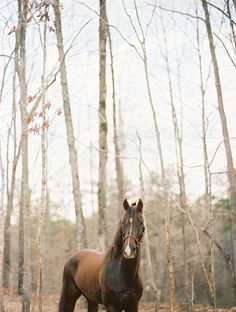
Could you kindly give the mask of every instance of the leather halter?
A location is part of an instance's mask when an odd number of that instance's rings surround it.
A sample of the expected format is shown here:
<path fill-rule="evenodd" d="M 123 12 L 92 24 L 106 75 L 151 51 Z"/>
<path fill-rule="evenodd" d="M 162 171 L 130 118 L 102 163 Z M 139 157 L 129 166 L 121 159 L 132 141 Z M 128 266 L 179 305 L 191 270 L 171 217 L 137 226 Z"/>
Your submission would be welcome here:
<path fill-rule="evenodd" d="M 142 241 L 142 239 L 139 241 L 135 236 L 131 234 L 127 234 L 123 239 L 122 242 L 123 240 L 123 244 L 124 243 L 126 239 L 130 237 L 134 239 L 137 245 L 137 247 L 139 247 Z"/>

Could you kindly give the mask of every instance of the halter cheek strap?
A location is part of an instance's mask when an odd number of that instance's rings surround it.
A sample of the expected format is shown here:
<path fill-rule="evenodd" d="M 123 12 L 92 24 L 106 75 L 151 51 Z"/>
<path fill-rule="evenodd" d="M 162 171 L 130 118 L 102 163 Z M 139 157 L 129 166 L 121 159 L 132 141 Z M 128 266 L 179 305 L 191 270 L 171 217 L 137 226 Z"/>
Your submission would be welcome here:
<path fill-rule="evenodd" d="M 140 241 L 132 234 L 133 222 L 133 218 L 130 218 L 130 221 L 129 221 L 131 225 L 130 232 L 130 233 L 126 235 L 123 239 L 123 245 L 125 241 L 127 238 L 133 238 L 135 241 L 137 245 L 137 247 L 139 247 L 142 241 L 141 239 Z"/>

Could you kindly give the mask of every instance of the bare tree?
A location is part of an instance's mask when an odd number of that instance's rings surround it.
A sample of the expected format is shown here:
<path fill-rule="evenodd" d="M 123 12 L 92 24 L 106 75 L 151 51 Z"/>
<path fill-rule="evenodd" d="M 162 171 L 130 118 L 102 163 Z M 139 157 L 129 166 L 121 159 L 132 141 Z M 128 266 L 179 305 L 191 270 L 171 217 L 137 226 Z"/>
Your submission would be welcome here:
<path fill-rule="evenodd" d="M 163 55 L 166 65 L 166 70 L 168 78 L 169 91 L 171 111 L 173 126 L 175 143 L 176 161 L 178 179 L 180 195 L 179 194 L 180 205 L 184 210 L 188 210 L 187 204 L 187 200 L 185 183 L 184 164 L 183 156 L 182 137 L 182 133 L 179 124 L 176 110 L 174 100 L 174 96 L 173 92 L 171 76 L 167 43 L 166 32 L 162 15 L 162 12 L 160 16 L 161 23 L 164 39 L 164 55 Z M 188 254 L 188 245 L 186 231 L 186 217 L 182 212 L 181 217 L 181 225 L 183 246 L 183 250 L 182 255 L 184 287 L 185 298 L 186 308 L 191 311 L 188 274 L 187 258 Z M 167 223 L 166 228 L 166 236 L 167 242 L 166 247 L 169 249 L 170 229 Z M 170 256 L 168 251 L 167 258 Z"/>
<path fill-rule="evenodd" d="M 156 299 L 155 312 L 159 311 L 159 306 L 161 293 L 161 289 L 158 289 L 155 284 L 151 259 L 150 246 L 148 231 L 146 219 L 144 214 L 145 238 L 145 252 L 146 264 L 148 271 L 148 281 L 145 282 L 150 284 L 156 296 Z M 142 163 L 143 159 L 142 154 L 142 142 L 140 137 L 137 132 L 137 134 L 139 142 L 139 170 L 140 190 L 141 198 L 142 198 L 145 203 L 145 195 L 144 182 L 142 170 Z"/>
<path fill-rule="evenodd" d="M 18 0 L 18 24 L 16 32 L 15 64 L 16 70 L 18 76 L 20 88 L 20 101 L 22 141 L 21 148 L 22 165 L 21 188 L 20 205 L 19 228 L 19 257 L 18 288 L 18 292 L 23 296 L 22 309 L 23 312 L 28 312 L 30 308 L 30 297 L 29 293 L 30 281 L 30 273 L 29 266 L 30 256 L 29 258 L 30 246 L 29 221 L 30 195 L 28 165 L 28 124 L 27 101 L 27 92 L 26 69 L 26 34 L 27 22 L 28 4 Z"/>
<path fill-rule="evenodd" d="M 3 264 L 2 262 L 3 270 L 2 268 L 3 287 L 9 288 L 10 264 L 10 220 L 12 209 L 13 197 L 15 185 L 15 171 L 16 165 L 19 159 L 20 149 L 18 151 L 18 157 L 16 160 L 16 126 L 15 122 L 16 112 L 15 89 L 16 74 L 14 70 L 13 77 L 13 95 L 12 114 L 12 118 L 7 137 L 7 153 L 6 178 L 7 200 L 7 204 L 5 221 L 4 228 L 4 243 Z M 14 127 L 14 152 L 12 170 L 12 176 L 10 190 L 9 192 L 9 145 L 12 126 Z M 6 80 L 6 76 L 7 70 L 11 60 L 13 59 L 14 49 L 6 63 L 4 67 L 3 72 L 0 91 L 0 106 L 2 105 L 3 93 L 4 88 Z M 3 216 L 4 218 L 4 213 Z"/>
<path fill-rule="evenodd" d="M 116 97 L 115 82 L 114 63 L 112 47 L 111 33 L 109 28 L 108 26 L 108 31 L 109 45 L 111 64 L 112 86 L 113 111 L 113 138 L 115 149 L 115 156 L 116 174 L 116 178 L 118 190 L 118 216 L 119 218 L 121 214 L 123 209 L 122 208 L 122 204 L 124 197 L 124 183 L 123 166 L 121 158 L 120 148 L 119 143 L 117 129 L 118 128 L 117 121 L 117 108 Z"/>
<path fill-rule="evenodd" d="M 100 248 L 104 249 L 107 243 L 107 237 L 106 214 L 106 174 L 107 152 L 107 129 L 106 106 L 106 45 L 108 33 L 107 17 L 106 10 L 106 0 L 100 0 L 100 8 L 99 31 L 99 108 L 98 112 L 99 116 L 99 170 L 98 193 L 98 205 L 99 213 L 98 236 L 98 243 Z"/>
<path fill-rule="evenodd" d="M 45 214 L 47 202 L 47 113 L 46 115 L 47 106 L 45 102 L 46 95 L 45 84 L 46 75 L 47 49 L 47 28 L 49 16 L 48 17 L 49 4 L 45 3 L 43 8 L 42 8 L 44 16 L 43 31 L 43 40 L 42 44 L 43 54 L 43 67 L 41 79 L 42 99 L 41 118 L 42 120 L 41 131 L 41 202 L 39 216 L 39 221 L 37 237 L 38 249 L 38 282 L 37 286 L 38 304 L 38 311 L 42 312 L 42 297 L 43 275 L 43 252 L 42 248 L 43 248 L 42 244 L 43 238 L 43 222 Z"/>
<path fill-rule="evenodd" d="M 209 211 L 210 221 L 210 266 L 212 290 L 211 297 L 214 308 L 216 305 L 215 278 L 215 259 L 214 246 L 215 242 L 214 223 L 214 218 L 211 195 L 211 177 L 210 166 L 207 147 L 207 137 L 206 139 L 207 131 L 207 122 L 205 102 L 205 89 L 203 81 L 203 77 L 202 58 L 200 48 L 199 27 L 199 23 L 197 19 L 197 46 L 199 66 L 200 80 L 201 107 L 202 134 L 203 157 L 204 161 L 204 172 L 205 192 L 204 196 L 206 209 Z"/>
<path fill-rule="evenodd" d="M 231 204 L 231 243 L 233 255 L 233 260 L 234 272 L 236 272 L 236 222 L 235 218 L 236 214 L 236 177 L 235 173 L 232 153 L 229 135 L 228 130 L 227 121 L 224 109 L 224 106 L 222 90 L 220 77 L 218 64 L 213 37 L 210 19 L 207 2 L 206 0 L 202 0 L 202 4 L 205 16 L 205 23 L 208 36 L 209 45 L 214 71 L 215 84 L 216 88 L 218 103 L 218 108 L 220 116 L 223 137 L 226 155 L 227 165 L 227 171 L 229 186 L 229 193 Z"/>
<path fill-rule="evenodd" d="M 10 229 L 11 223 L 11 217 L 13 209 L 13 203 L 15 190 L 16 174 L 17 165 L 18 163 L 21 150 L 21 142 L 17 148 L 16 135 L 17 135 L 16 130 L 16 74 L 14 70 L 13 79 L 13 89 L 12 112 L 12 117 L 11 124 L 8 131 L 7 142 L 7 201 L 5 221 L 4 230 L 4 247 L 3 270 L 3 285 L 6 289 L 10 287 L 11 261 L 10 251 L 11 249 L 11 233 Z M 9 181 L 9 161 L 10 163 L 9 154 L 9 143 L 11 135 L 12 129 L 13 127 L 13 155 L 11 173 L 10 184 Z"/>
<path fill-rule="evenodd" d="M 146 39 L 147 33 L 155 12 L 157 6 L 154 6 L 151 16 L 150 20 L 147 24 L 145 31 L 141 23 L 136 1 L 134 1 L 135 11 L 139 27 L 141 33 L 141 37 L 139 36 L 136 28 L 130 15 L 127 10 L 123 0 L 123 6 L 126 13 L 130 21 L 132 27 L 140 44 L 142 51 L 142 55 L 140 55 L 144 67 L 145 77 L 148 95 L 149 102 L 151 109 L 154 126 L 156 138 L 157 149 L 159 158 L 161 177 L 161 184 L 163 188 L 164 198 L 164 203 L 166 210 L 166 227 L 170 230 L 170 218 L 168 198 L 168 193 L 166 181 L 165 167 L 163 154 L 163 150 L 161 140 L 161 136 L 158 122 L 157 113 L 154 106 L 153 94 L 152 93 L 148 68 L 148 63 L 146 45 Z M 166 245 L 167 249 L 168 263 L 169 283 L 170 297 L 170 311 L 174 311 L 175 293 L 175 285 L 173 265 L 170 244 L 170 236 L 166 236 L 169 240 Z"/>
<path fill-rule="evenodd" d="M 73 125 L 70 100 L 68 83 L 67 78 L 67 72 L 66 68 L 64 47 L 62 31 L 61 16 L 61 9 L 59 0 L 53 0 L 52 3 L 54 11 L 55 19 L 55 23 L 57 42 L 58 51 L 59 55 L 60 67 L 60 74 L 63 102 L 65 121 L 66 127 L 67 139 L 69 154 L 69 158 L 71 171 L 73 192 L 75 209 L 76 218 L 77 238 L 77 245 L 80 250 L 83 247 L 87 246 L 86 228 L 83 214 L 82 205 L 82 199 L 80 186 L 80 182 L 78 170 L 78 162 L 77 151 L 75 145 L 75 141 Z"/>
<path fill-rule="evenodd" d="M 2 272 L 3 262 L 4 240 L 4 203 L 5 183 L 5 172 L 3 164 L 2 158 L 1 141 L 0 143 L 0 168 L 1 176 L 0 195 L 0 272 Z M 0 312 L 4 312 L 3 295 L 3 291 L 2 284 L 3 286 L 2 279 L 2 274 L 0 274 Z"/>

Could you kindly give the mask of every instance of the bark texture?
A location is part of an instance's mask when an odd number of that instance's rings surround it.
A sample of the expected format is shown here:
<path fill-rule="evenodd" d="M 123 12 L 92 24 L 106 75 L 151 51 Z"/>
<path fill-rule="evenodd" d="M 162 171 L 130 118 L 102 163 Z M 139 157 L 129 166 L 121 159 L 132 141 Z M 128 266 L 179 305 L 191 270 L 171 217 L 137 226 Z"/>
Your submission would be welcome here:
<path fill-rule="evenodd" d="M 45 84 L 47 52 L 47 17 L 44 21 L 43 34 L 43 70 L 41 79 L 42 95 L 42 109 L 41 107 L 42 115 L 42 124 L 41 129 L 42 127 L 41 140 L 41 203 L 39 215 L 39 221 L 37 237 L 38 253 L 38 279 L 37 284 L 38 306 L 38 312 L 42 312 L 42 298 L 43 276 L 43 223 L 46 209 L 47 193 L 47 127 L 45 126 L 47 121 L 46 118 L 46 106 L 45 101 L 46 95 Z M 48 13 L 48 7 L 45 5 L 44 10 L 46 17 Z"/>
<path fill-rule="evenodd" d="M 107 19 L 106 8 L 106 0 L 100 0 L 100 9 L 99 32 L 99 96 L 99 159 L 99 170 L 98 193 L 98 205 L 99 213 L 98 236 L 99 249 L 104 249 L 107 243 L 106 213 L 106 175 L 107 153 L 107 129 L 106 106 L 106 45 L 108 33 Z"/>
<path fill-rule="evenodd" d="M 18 275 L 18 292 L 23 296 L 22 305 L 22 312 L 28 312 L 30 308 L 30 243 L 29 222 L 30 194 L 29 183 L 28 160 L 28 135 L 27 92 L 26 69 L 26 42 L 27 10 L 27 3 L 23 3 L 19 0 L 18 1 L 18 25 L 16 33 L 16 43 L 15 64 L 20 86 L 20 101 L 21 123 L 21 135 L 22 139 L 21 146 L 21 166 L 22 164 L 21 183 L 20 208 L 19 223 L 19 252 Z"/>
<path fill-rule="evenodd" d="M 4 202 L 5 182 L 5 171 L 3 165 L 2 158 L 1 141 L 0 143 L 0 168 L 1 176 L 0 195 L 0 272 L 2 272 L 3 262 L 4 240 Z M 4 312 L 3 297 L 2 278 L 2 274 L 0 274 L 0 312 Z"/>

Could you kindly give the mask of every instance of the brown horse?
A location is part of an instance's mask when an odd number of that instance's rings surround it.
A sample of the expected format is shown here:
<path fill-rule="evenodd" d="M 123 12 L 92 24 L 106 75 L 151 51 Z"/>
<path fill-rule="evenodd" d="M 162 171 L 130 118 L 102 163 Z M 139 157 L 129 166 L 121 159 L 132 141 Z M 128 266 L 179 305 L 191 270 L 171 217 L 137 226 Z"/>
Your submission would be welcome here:
<path fill-rule="evenodd" d="M 144 225 L 142 213 L 143 203 L 140 198 L 138 204 L 134 203 L 130 206 L 126 198 L 123 203 L 123 205 L 125 211 L 124 215 L 120 221 L 111 246 L 106 253 L 99 252 L 91 250 L 83 250 L 73 255 L 67 262 L 64 267 L 62 292 L 59 304 L 59 312 L 70 312 L 74 311 L 75 303 L 82 294 L 87 300 L 89 312 L 94 312 L 98 311 L 98 304 L 103 304 L 108 312 L 119 312 L 123 311 L 130 312 L 134 312 L 138 311 L 138 303 L 141 297 L 143 289 L 142 282 L 139 275 L 140 255 L 140 246 L 144 231 Z"/>

